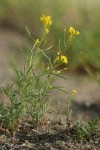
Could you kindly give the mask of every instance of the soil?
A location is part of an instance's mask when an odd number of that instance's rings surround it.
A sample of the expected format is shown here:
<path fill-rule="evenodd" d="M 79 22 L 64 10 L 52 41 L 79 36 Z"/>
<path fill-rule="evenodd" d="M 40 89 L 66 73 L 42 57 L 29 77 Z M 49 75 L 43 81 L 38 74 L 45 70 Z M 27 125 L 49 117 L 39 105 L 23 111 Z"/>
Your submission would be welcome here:
<path fill-rule="evenodd" d="M 4 130 L 1 134 L 0 139 L 0 148 L 3 150 L 48 150 L 46 149 L 51 150 L 99 150 L 100 148 L 100 132 L 96 132 L 93 134 L 88 136 L 85 140 L 81 142 L 77 140 L 74 128 L 73 127 L 68 131 L 65 125 L 66 124 L 57 123 L 57 122 L 55 123 L 42 125 L 36 129 L 35 130 L 33 126 L 32 128 L 32 124 L 26 123 L 28 124 L 24 124 L 24 128 L 22 125 L 17 132 L 14 137 L 11 137 L 8 133 L 8 136 L 6 131 L 4 134 Z"/>
<path fill-rule="evenodd" d="M 19 130 L 16 134 L 14 139 L 8 132 L 1 129 L 0 130 L 0 150 L 18 150 L 22 149 L 31 150 L 66 150 L 100 150 L 100 131 L 95 133 L 82 142 L 77 141 L 75 133 L 73 126 L 73 124 L 68 134 L 68 129 L 66 126 L 66 107 L 67 95 L 63 93 L 56 91 L 55 90 L 52 94 L 53 100 L 50 108 L 44 117 L 46 121 L 43 121 L 43 124 L 36 129 L 30 123 L 26 123 L 24 126 L 22 125 Z M 80 75 L 76 73 L 70 73 L 66 72 L 64 75 L 68 79 L 65 83 L 65 80 L 58 79 L 55 83 L 57 85 L 63 86 L 65 90 L 69 92 L 73 89 L 75 89 L 79 92 L 73 97 L 73 102 L 72 107 L 73 111 L 72 118 L 72 125 L 76 120 L 87 121 L 92 118 L 98 117 L 100 120 L 100 86 L 86 75 Z M 26 43 L 26 41 L 21 34 L 17 32 L 10 29 L 10 30 L 4 28 L 0 28 L 0 86 L 5 86 L 6 83 L 11 82 L 14 75 L 13 71 L 12 70 L 11 65 L 9 65 L 9 61 L 11 64 L 11 58 L 13 62 L 16 58 L 21 65 L 21 58 L 18 54 L 17 49 L 22 46 Z M 1 93 L 0 97 L 0 101 L 6 102 L 7 103 L 6 99 Z"/>

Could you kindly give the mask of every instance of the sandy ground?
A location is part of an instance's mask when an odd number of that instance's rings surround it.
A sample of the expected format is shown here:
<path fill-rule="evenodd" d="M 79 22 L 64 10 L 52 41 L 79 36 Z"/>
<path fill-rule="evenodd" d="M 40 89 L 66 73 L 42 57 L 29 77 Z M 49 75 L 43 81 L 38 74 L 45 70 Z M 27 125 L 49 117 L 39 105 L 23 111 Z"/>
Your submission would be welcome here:
<path fill-rule="evenodd" d="M 80 119 L 80 109 L 81 111 L 84 106 L 84 112 L 87 107 L 89 111 L 92 102 L 93 105 L 95 103 L 97 107 L 95 111 L 96 115 L 97 114 L 96 110 L 97 110 L 99 114 L 98 114 L 100 117 L 100 110 L 99 112 L 100 104 L 100 88 L 98 84 L 87 76 L 68 73 L 67 75 L 67 73 L 63 76 L 66 76 L 68 80 L 67 81 L 59 79 L 54 83 L 57 85 L 63 86 L 66 91 L 72 91 L 70 90 L 75 89 L 79 92 L 74 96 L 73 101 L 73 108 L 75 111 L 76 113 L 78 110 L 78 119 Z M 19 47 L 23 45 L 25 41 L 25 40 L 22 35 L 14 31 L 6 29 L 2 29 L 1 27 L 0 32 L 0 86 L 3 86 L 8 82 L 12 81 L 13 72 L 11 67 L 9 64 L 11 58 L 12 56 L 15 60 L 17 58 L 16 55 L 15 49 L 18 49 L 15 47 Z M 49 111 L 49 117 L 51 117 L 55 120 L 57 119 L 64 118 L 65 116 L 66 107 L 67 95 L 63 93 L 55 91 L 53 94 L 54 99 L 53 100 L 51 109 Z M 1 95 L 0 94 L 0 99 L 3 100 Z M 57 117 L 53 114 L 57 114 L 58 117 L 56 118 Z M 82 105 L 79 104 L 81 103 Z"/>
<path fill-rule="evenodd" d="M 0 28 L 0 85 L 4 85 L 5 82 L 11 79 L 12 75 L 12 69 L 10 64 L 13 59 L 16 59 L 16 47 L 19 47 L 24 44 L 24 40 L 23 36 L 16 32 L 17 31 L 12 31 L 10 28 L 9 30 L 4 28 Z"/>

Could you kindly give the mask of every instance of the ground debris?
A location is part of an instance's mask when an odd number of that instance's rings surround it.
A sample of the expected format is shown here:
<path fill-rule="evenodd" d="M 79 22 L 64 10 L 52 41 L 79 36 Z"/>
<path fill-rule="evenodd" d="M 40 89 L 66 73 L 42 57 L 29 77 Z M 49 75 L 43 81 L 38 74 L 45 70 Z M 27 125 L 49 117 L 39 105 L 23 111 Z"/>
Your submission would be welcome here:
<path fill-rule="evenodd" d="M 71 128 L 69 134 L 67 128 L 63 125 L 54 124 L 48 129 L 49 128 L 41 129 L 43 128 L 32 129 L 32 127 L 28 126 L 26 128 L 22 128 L 18 130 L 15 136 L 15 143 L 12 142 L 12 137 L 11 137 L 7 134 L 4 133 L 6 132 L 2 132 L 0 135 L 0 150 L 37 150 L 100 150 L 100 132 L 97 133 L 93 135 L 91 135 L 90 139 L 88 139 L 83 142 L 78 142 L 76 139 L 75 133 L 73 127 Z"/>

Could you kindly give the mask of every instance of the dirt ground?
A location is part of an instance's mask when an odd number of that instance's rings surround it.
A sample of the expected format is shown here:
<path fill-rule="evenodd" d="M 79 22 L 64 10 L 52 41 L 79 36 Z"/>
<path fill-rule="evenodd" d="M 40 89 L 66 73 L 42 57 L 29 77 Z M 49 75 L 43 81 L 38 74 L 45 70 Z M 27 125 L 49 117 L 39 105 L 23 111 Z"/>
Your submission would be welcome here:
<path fill-rule="evenodd" d="M 89 118 L 98 117 L 100 118 L 100 86 L 94 81 L 89 77 L 85 75 L 80 75 L 76 73 L 67 73 L 67 71 L 64 75 L 68 80 L 66 81 L 62 79 L 58 79 L 55 82 L 56 85 L 59 85 L 64 87 L 64 90 L 68 91 L 68 92 L 72 90 L 72 89 L 76 89 L 78 93 L 73 97 L 73 102 L 72 106 L 73 110 L 73 121 L 76 121 L 76 119 L 81 120 L 87 121 Z M 9 64 L 11 59 L 18 59 L 19 62 L 21 62 L 20 57 L 19 58 L 16 54 L 16 49 L 17 49 L 25 44 L 25 38 L 19 33 L 10 29 L 10 30 L 2 28 L 0 28 L 0 86 L 4 86 L 7 82 L 8 83 L 12 82 L 13 74 L 12 68 L 10 64 Z M 48 119 L 49 119 L 54 122 L 61 122 L 62 125 L 64 125 L 66 121 L 66 109 L 67 95 L 61 92 L 55 91 L 52 94 L 53 100 L 51 104 L 51 106 L 47 113 L 45 117 Z M 6 101 L 5 98 L 3 99 L 2 95 L 0 95 L 0 101 Z M 51 145 L 49 145 L 48 141 L 48 137 L 47 140 L 47 149 L 49 149 Z M 59 150 L 59 148 L 53 148 L 50 150 Z M 61 141 L 62 143 L 59 145 L 63 144 L 61 145 L 67 144 L 63 141 Z M 67 149 L 69 149 L 71 150 L 70 146 L 67 145 Z M 77 147 L 77 143 L 76 145 L 76 149 L 74 150 L 78 150 Z M 93 149 L 90 144 L 90 149 Z M 89 150 L 88 145 L 86 148 L 88 150 Z M 79 149 L 80 150 L 82 149 L 82 147 L 81 146 Z M 51 139 L 53 140 L 53 136 Z M 59 139 L 58 142 L 60 142 L 60 141 Z M 59 133 L 59 135 L 58 138 L 60 135 Z"/>

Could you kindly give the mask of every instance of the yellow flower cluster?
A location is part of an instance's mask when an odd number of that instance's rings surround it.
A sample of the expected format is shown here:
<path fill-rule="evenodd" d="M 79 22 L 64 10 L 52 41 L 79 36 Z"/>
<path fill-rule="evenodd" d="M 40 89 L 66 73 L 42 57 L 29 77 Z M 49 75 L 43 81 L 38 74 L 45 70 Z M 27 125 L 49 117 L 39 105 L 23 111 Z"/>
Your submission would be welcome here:
<path fill-rule="evenodd" d="M 49 25 L 49 27 L 52 23 L 52 20 L 50 16 L 41 15 L 43 16 L 40 18 L 41 22 L 45 25 Z"/>
<path fill-rule="evenodd" d="M 58 62 L 67 64 L 68 62 L 68 60 L 66 56 L 65 55 L 61 55 L 59 53 L 55 60 L 55 62 Z"/>
<path fill-rule="evenodd" d="M 66 65 L 68 62 L 68 60 L 66 56 L 62 55 L 60 57 L 61 62 L 65 63 Z"/>
<path fill-rule="evenodd" d="M 80 32 L 76 30 L 72 27 L 69 28 L 69 33 L 72 35 L 79 35 L 80 33 Z"/>
<path fill-rule="evenodd" d="M 43 15 L 42 16 L 40 19 L 41 21 L 44 25 L 44 29 L 45 33 L 47 33 L 48 35 L 49 31 L 49 28 L 52 23 L 52 21 L 51 16 L 47 16 Z"/>

